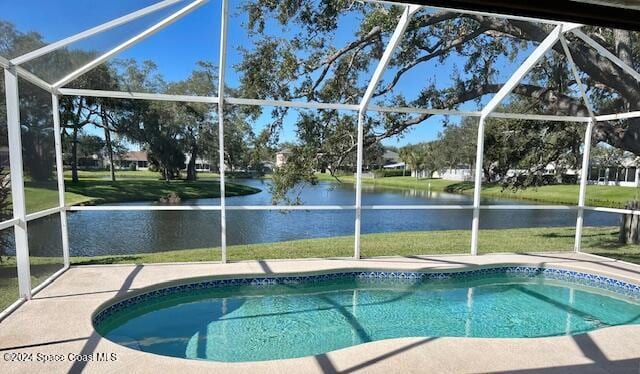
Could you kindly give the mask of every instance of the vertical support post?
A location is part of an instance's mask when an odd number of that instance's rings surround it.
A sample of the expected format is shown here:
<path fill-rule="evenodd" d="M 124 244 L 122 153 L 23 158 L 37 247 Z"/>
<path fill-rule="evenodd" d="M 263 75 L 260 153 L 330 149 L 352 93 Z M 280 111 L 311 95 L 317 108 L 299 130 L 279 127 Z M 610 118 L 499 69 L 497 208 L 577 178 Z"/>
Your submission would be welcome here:
<path fill-rule="evenodd" d="M 361 259 L 361 224 L 362 202 L 362 178 L 363 156 L 364 119 L 364 112 L 361 108 L 358 113 L 357 126 L 357 148 L 356 185 L 355 208 L 355 226 L 354 259 Z"/>
<path fill-rule="evenodd" d="M 588 172 L 590 156 L 592 131 L 596 121 L 593 118 L 588 122 L 585 134 L 583 155 L 581 175 L 580 182 L 577 217 L 575 239 L 574 248 L 574 252 L 579 253 L 581 249 L 581 243 L 584 219 L 584 210 L 586 198 L 586 190 L 588 178 Z"/>
<path fill-rule="evenodd" d="M 14 226 L 15 234 L 16 256 L 19 291 L 19 295 L 27 300 L 31 298 L 31 284 L 29 254 L 26 214 L 23 167 L 19 102 L 18 77 L 15 67 L 8 67 L 4 71 L 6 98 L 7 122 L 10 165 L 13 215 L 18 221 Z"/>
<path fill-rule="evenodd" d="M 359 259 L 361 256 L 361 218 L 362 204 L 361 202 L 362 192 L 363 143 L 364 133 L 364 117 L 366 113 L 369 102 L 373 96 L 376 87 L 391 58 L 393 52 L 400 42 L 405 31 L 413 14 L 419 10 L 422 6 L 412 5 L 407 5 L 404 10 L 374 72 L 361 101 L 358 112 L 357 127 L 357 168 L 356 172 L 355 231 L 354 259 Z"/>
<path fill-rule="evenodd" d="M 228 11 L 228 0 L 222 0 L 221 23 L 221 34 L 218 79 L 218 122 L 219 154 L 220 203 L 221 243 L 221 262 L 226 264 L 227 260 L 226 229 L 226 212 L 225 189 L 225 169 L 224 146 L 224 87 L 225 81 L 224 77 L 226 61 L 226 47 L 227 33 Z"/>
<path fill-rule="evenodd" d="M 486 119 L 514 89 L 547 51 L 550 50 L 557 41 L 562 36 L 563 25 L 558 25 L 554 29 L 527 58 L 494 96 L 486 105 L 481 112 L 478 129 L 477 146 L 477 151 L 475 167 L 475 178 L 472 229 L 471 248 L 471 255 L 478 255 L 478 250 L 479 221 L 480 215 L 480 202 L 482 179 L 482 170 L 484 146 L 484 132 Z"/>
<path fill-rule="evenodd" d="M 581 243 L 584 219 L 584 211 L 586 196 L 586 190 L 589 174 L 589 163 L 591 147 L 591 140 L 593 129 L 596 123 L 595 115 L 590 101 L 586 93 L 586 89 L 582 82 L 567 42 L 563 35 L 561 36 L 560 41 L 573 74 L 585 105 L 591 118 L 587 125 L 585 133 L 582 166 L 579 192 L 575 239 L 574 246 L 574 252 L 579 253 L 581 248 Z"/>
<path fill-rule="evenodd" d="M 471 245 L 471 255 L 478 255 L 478 250 L 479 226 L 481 197 L 482 179 L 482 169 L 484 149 L 484 142 L 485 122 L 486 118 L 484 115 L 479 118 L 477 141 L 477 150 L 475 164 L 474 191 L 473 211 Z"/>
<path fill-rule="evenodd" d="M 68 229 L 65 196 L 64 169 L 63 168 L 63 154 L 61 136 L 62 131 L 61 130 L 59 106 L 59 98 L 56 94 L 52 94 L 52 109 L 54 129 L 54 136 L 56 159 L 56 169 L 58 188 L 60 213 L 60 217 L 62 240 L 62 244 L 64 264 L 64 268 L 70 267 L 69 248 Z"/>

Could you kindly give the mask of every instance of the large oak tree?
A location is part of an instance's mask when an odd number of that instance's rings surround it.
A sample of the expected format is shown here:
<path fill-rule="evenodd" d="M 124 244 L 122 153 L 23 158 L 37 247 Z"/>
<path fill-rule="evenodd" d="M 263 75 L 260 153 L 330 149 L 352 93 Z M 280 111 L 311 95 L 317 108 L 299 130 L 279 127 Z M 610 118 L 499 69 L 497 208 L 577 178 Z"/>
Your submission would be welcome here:
<path fill-rule="evenodd" d="M 245 96 L 287 100 L 303 99 L 326 102 L 358 103 L 375 66 L 382 54 L 402 12 L 402 7 L 341 0 L 317 1 L 307 0 L 258 1 L 244 2 L 243 9 L 249 15 L 247 25 L 253 48 L 243 49 L 243 60 L 235 67 L 241 74 L 241 88 Z M 478 103 L 500 90 L 508 74 L 498 70 L 510 65 L 515 72 L 517 62 L 533 50 L 553 29 L 552 25 L 426 8 L 416 13 L 409 23 L 402 42 L 387 68 L 389 73 L 376 89 L 372 102 L 413 107 L 455 109 L 467 103 Z M 571 74 L 561 44 L 557 43 L 541 61 L 523 83 L 516 87 L 508 104 L 526 108 L 529 112 L 574 116 L 588 116 L 587 110 L 578 93 L 577 85 Z M 570 50 L 582 77 L 588 86 L 588 96 L 593 102 L 597 113 L 604 114 L 640 110 L 639 84 L 631 75 L 571 34 L 567 34 Z M 315 154 L 322 154 L 328 164 L 339 164 L 356 150 L 355 118 L 328 111 L 319 111 L 315 125 L 323 135 L 323 143 L 314 142 Z M 431 114 L 386 114 L 369 116 L 365 128 L 365 146 L 372 146 L 384 140 L 400 136 L 430 118 Z M 640 119 L 616 122 L 598 122 L 593 135 L 595 143 L 601 142 L 640 155 Z M 638 68 L 638 33 L 594 27 L 585 27 L 584 31 L 630 66 Z M 438 65 L 452 77 L 450 87 L 443 88 L 425 76 L 418 81 L 413 77 L 410 85 L 419 87 L 419 95 L 406 95 L 401 84 L 403 78 L 427 64 Z M 534 126 L 533 131 L 540 132 L 542 128 L 562 133 L 563 127 L 549 123 Z M 273 111 L 276 128 L 287 110 Z M 289 31 L 284 35 L 273 34 L 274 23 Z M 351 122 L 347 135 L 338 117 Z M 301 122 L 305 129 L 309 127 L 307 114 Z M 357 24 L 356 28 L 350 31 L 344 24 Z M 558 158 L 566 158 L 565 151 L 556 152 Z M 575 126 L 569 126 L 569 131 L 575 134 Z M 303 141 L 300 146 L 310 146 Z"/>

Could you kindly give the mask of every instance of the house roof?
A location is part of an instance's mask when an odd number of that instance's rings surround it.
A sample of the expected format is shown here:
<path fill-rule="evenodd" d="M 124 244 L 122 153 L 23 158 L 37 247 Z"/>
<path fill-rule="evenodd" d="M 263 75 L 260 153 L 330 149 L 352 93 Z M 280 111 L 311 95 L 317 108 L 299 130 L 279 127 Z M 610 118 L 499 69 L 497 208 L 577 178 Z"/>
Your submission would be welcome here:
<path fill-rule="evenodd" d="M 128 161 L 148 161 L 148 156 L 147 151 L 130 151 L 123 154 L 120 158 L 121 160 Z"/>
<path fill-rule="evenodd" d="M 389 150 L 385 150 L 383 156 L 384 159 L 387 159 L 395 161 L 399 160 L 399 156 L 397 152 Z"/>
<path fill-rule="evenodd" d="M 407 165 L 403 162 L 399 162 L 399 163 L 390 164 L 382 166 L 384 167 L 382 168 L 393 168 L 404 167 Z"/>

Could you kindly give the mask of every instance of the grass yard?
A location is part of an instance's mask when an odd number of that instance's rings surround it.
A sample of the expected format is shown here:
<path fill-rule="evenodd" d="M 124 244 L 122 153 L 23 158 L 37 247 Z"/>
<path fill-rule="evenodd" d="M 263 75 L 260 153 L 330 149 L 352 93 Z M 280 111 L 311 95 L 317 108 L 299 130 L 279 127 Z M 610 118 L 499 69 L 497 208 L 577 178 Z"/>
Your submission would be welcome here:
<path fill-rule="evenodd" d="M 500 186 L 492 185 L 485 185 L 482 189 L 482 197 L 491 198 L 517 199 L 552 204 L 577 205 L 579 192 L 579 185 L 552 185 L 516 191 L 504 190 Z M 439 179 L 417 179 L 413 177 L 387 177 L 374 179 L 364 178 L 363 183 L 382 187 L 427 190 L 438 192 L 446 192 L 473 195 L 474 182 L 462 182 Z M 588 185 L 587 190 L 586 201 L 587 205 L 605 207 L 622 208 L 628 201 L 640 199 L 640 189 L 628 187 L 612 186 Z M 339 179 L 347 183 L 355 183 L 355 178 L 351 176 L 344 176 Z M 336 180 L 327 174 L 317 174 L 320 180 Z"/>
<path fill-rule="evenodd" d="M 137 170 L 133 171 L 129 170 L 118 170 L 115 172 L 117 180 L 128 179 L 142 179 L 159 180 L 161 175 L 157 171 L 141 170 Z M 85 179 L 99 179 L 110 180 L 111 176 L 109 170 L 78 170 L 78 176 L 80 180 Z M 218 173 L 200 172 L 198 174 L 198 179 L 203 180 L 207 180 L 218 179 Z M 66 179 L 71 180 L 71 170 L 66 170 L 64 174 Z"/>
<path fill-rule="evenodd" d="M 219 183 L 215 174 L 201 173 L 197 181 L 189 182 L 182 180 L 176 180 L 168 182 L 158 179 L 158 173 L 143 171 L 121 171 L 116 182 L 111 182 L 109 173 L 101 171 L 92 172 L 82 171 L 79 182 L 73 183 L 69 180 L 65 180 L 65 197 L 68 205 L 86 204 L 90 205 L 131 201 L 151 201 L 156 200 L 173 192 L 177 193 L 182 199 L 207 198 L 219 197 Z M 27 211 L 30 213 L 54 207 L 58 205 L 57 183 L 53 182 L 40 183 L 30 182 L 25 182 L 25 188 Z M 226 196 L 236 196 L 257 193 L 260 189 L 229 182 L 226 185 Z"/>
<path fill-rule="evenodd" d="M 399 232 L 362 235 L 362 256 L 399 256 L 453 254 L 469 254 L 470 230 L 443 230 L 437 231 Z M 479 244 L 481 253 L 512 252 L 572 251 L 575 231 L 573 227 L 537 228 L 490 230 L 480 230 Z M 228 256 L 230 261 L 295 258 L 328 257 L 348 257 L 353 255 L 353 236 L 300 240 L 261 244 L 228 246 Z M 92 264 L 185 262 L 198 261 L 220 261 L 219 248 L 203 248 L 131 255 L 88 257 L 72 257 L 72 263 L 78 265 Z M 607 227 L 585 227 L 582 246 L 584 251 L 632 262 L 640 263 L 640 246 L 616 244 L 617 228 Z"/>
<path fill-rule="evenodd" d="M 18 288 L 18 283 L 15 256 L 1 256 L 0 267 L 0 310 L 3 310 L 17 300 L 19 295 Z M 31 284 L 32 288 L 37 286 L 54 273 L 63 267 L 62 258 L 38 257 L 30 257 Z"/>

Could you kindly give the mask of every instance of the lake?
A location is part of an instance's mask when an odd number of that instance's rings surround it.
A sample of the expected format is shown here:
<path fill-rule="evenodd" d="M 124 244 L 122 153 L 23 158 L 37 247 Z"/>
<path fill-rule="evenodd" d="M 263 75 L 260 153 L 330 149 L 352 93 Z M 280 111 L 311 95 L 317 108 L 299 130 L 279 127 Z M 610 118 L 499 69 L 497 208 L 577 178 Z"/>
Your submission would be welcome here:
<path fill-rule="evenodd" d="M 141 253 L 220 246 L 220 211 L 77 211 L 68 214 L 70 248 L 71 256 L 88 256 Z M 274 242 L 301 239 L 353 235 L 355 211 L 227 211 L 227 245 Z M 471 229 L 472 210 L 362 210 L 362 234 L 373 233 L 406 231 Z M 482 210 L 481 215 L 481 229 L 565 226 L 575 226 L 576 210 Z M 472 196 L 407 189 L 392 189 L 363 185 L 362 205 L 472 205 Z M 30 252 L 33 256 L 61 254 L 59 220 L 58 214 L 28 223 Z M 305 187 L 299 194 L 305 205 L 353 205 L 355 200 L 355 185 L 321 182 L 317 185 Z M 256 180 L 233 180 L 236 182 L 260 188 L 262 192 L 251 195 L 226 198 L 227 205 L 271 205 L 268 181 Z M 591 226 L 618 225 L 618 218 L 615 214 L 587 211 L 585 215 L 585 223 Z M 533 203 L 501 199 L 484 199 L 483 204 L 512 205 Z M 204 205 L 219 205 L 219 198 L 186 200 L 183 204 Z M 158 203 L 127 203 L 127 205 L 156 204 Z"/>

